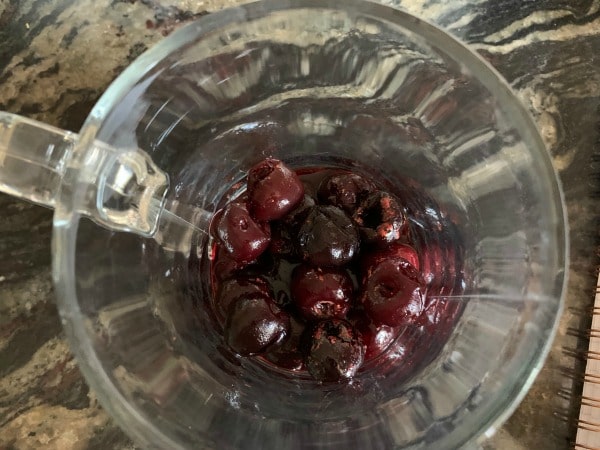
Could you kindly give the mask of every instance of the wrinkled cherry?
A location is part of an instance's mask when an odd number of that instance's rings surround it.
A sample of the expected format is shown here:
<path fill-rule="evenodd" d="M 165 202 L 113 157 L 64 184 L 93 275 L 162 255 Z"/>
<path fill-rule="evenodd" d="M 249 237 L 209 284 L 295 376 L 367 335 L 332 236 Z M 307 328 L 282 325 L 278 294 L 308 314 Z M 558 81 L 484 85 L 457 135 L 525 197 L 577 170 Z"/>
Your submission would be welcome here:
<path fill-rule="evenodd" d="M 405 260 L 399 258 L 385 260 L 374 267 L 367 273 L 363 288 L 362 301 L 366 314 L 377 324 L 393 326 L 416 323 L 424 308 L 424 294 L 418 272 Z"/>
<path fill-rule="evenodd" d="M 349 214 L 353 214 L 359 203 L 375 190 L 373 183 L 359 175 L 351 173 L 338 173 L 324 180 L 319 187 L 318 193 L 319 199 L 322 203 L 330 204 L 342 208 Z"/>
<path fill-rule="evenodd" d="M 302 265 L 295 268 L 292 274 L 292 279 L 290 287 L 293 302 L 304 317 L 309 320 L 320 320 L 336 318 L 343 319 L 346 315 L 350 307 L 353 287 L 352 282 L 348 274 L 341 270 L 322 268 L 316 268 L 306 265 Z"/>
<path fill-rule="evenodd" d="M 290 317 L 278 307 L 269 295 L 259 295 L 240 298 L 230 305 L 225 330 L 225 339 L 228 345 L 239 355 L 246 356 L 264 352 L 271 346 L 280 342 L 287 336 L 290 328 Z"/>
<path fill-rule="evenodd" d="M 280 161 L 272 158 L 267 158 L 251 168 L 248 174 L 247 186 L 249 210 L 254 218 L 259 221 L 268 221 L 282 218 L 287 213 L 291 211 L 302 199 L 304 192 L 303 186 L 297 174 Z"/>
<path fill-rule="evenodd" d="M 389 193 L 380 191 L 372 194 L 364 200 L 356 210 L 353 216 L 354 221 L 359 225 L 362 238 L 368 242 L 373 243 L 388 244 L 398 240 L 407 234 L 408 230 L 408 223 L 404 212 L 397 198 Z"/>
<path fill-rule="evenodd" d="M 268 248 L 270 240 L 270 228 L 268 223 L 257 223 L 250 215 L 245 205 L 236 203 L 229 203 L 223 211 L 215 216 L 217 236 L 228 252 L 230 257 L 238 263 L 249 263 L 258 257 Z"/>
<path fill-rule="evenodd" d="M 298 233 L 298 246 L 300 254 L 304 260 L 316 266 L 341 266 L 351 261 L 359 249 L 359 239 L 357 230 L 349 217 L 339 208 L 332 206 L 314 206 L 310 211 L 302 224 Z"/>
<path fill-rule="evenodd" d="M 242 298 L 265 297 L 271 296 L 269 284 L 262 277 L 239 277 L 227 280 L 221 283 L 216 298 L 216 305 L 220 314 L 225 318 L 230 308 L 233 303 Z"/>
<path fill-rule="evenodd" d="M 313 328 L 310 336 L 305 359 L 306 366 L 312 377 L 319 381 L 338 381 L 353 377 L 364 362 L 365 349 L 360 335 L 347 321 L 335 320 L 321 321 Z"/>

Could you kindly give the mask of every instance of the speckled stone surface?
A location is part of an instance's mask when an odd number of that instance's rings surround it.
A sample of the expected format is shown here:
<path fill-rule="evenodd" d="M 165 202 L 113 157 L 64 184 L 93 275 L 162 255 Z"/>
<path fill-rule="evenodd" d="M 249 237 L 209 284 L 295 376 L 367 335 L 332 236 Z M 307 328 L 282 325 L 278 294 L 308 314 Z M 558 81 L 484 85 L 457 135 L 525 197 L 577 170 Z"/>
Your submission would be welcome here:
<path fill-rule="evenodd" d="M 502 73 L 535 118 L 565 187 L 571 231 L 571 265 L 567 304 L 557 338 L 544 369 L 518 410 L 486 445 L 488 449 L 560 449 L 569 448 L 572 428 L 561 416 L 574 414 L 577 403 L 571 400 L 579 388 L 568 375 L 582 364 L 563 350 L 586 345 L 573 330 L 583 330 L 590 320 L 578 310 L 590 306 L 595 285 L 600 201 L 600 0 L 388 0 L 384 1 L 437 23 L 469 43 Z M 104 412 L 80 374 L 65 341 L 54 302 L 50 273 L 50 252 L 51 212 L 4 196 L 0 196 L 0 449 L 126 449 L 135 447 Z M 230 0 L 77 0 L 0 0 L 0 108 L 76 131 L 103 90 L 134 58 L 175 28 L 195 17 L 242 1 Z"/>

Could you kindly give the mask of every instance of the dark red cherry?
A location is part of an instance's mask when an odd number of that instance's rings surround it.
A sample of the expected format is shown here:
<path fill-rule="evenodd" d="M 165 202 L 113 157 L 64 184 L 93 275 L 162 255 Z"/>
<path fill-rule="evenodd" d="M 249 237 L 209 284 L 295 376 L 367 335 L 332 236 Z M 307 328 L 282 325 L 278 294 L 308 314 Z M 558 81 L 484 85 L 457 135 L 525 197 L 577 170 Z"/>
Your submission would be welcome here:
<path fill-rule="evenodd" d="M 247 188 L 249 211 L 255 219 L 262 222 L 279 219 L 292 210 L 302 199 L 304 192 L 304 188 L 296 173 L 279 160 L 268 157 L 251 168 L 248 174 Z"/>
<path fill-rule="evenodd" d="M 295 208 L 284 216 L 281 221 L 289 227 L 293 231 L 297 232 L 299 228 L 312 209 L 316 203 L 313 197 L 308 195 L 304 195 L 302 199 Z"/>
<path fill-rule="evenodd" d="M 302 265 L 295 268 L 292 274 L 292 279 L 290 287 L 293 302 L 301 313 L 307 320 L 342 319 L 346 316 L 351 304 L 353 287 L 352 281 L 345 271 L 329 268 L 316 268 L 306 265 Z"/>
<path fill-rule="evenodd" d="M 379 247 L 361 256 L 361 273 L 366 274 L 374 266 L 387 259 L 395 259 L 400 258 L 405 260 L 413 266 L 418 271 L 420 267 L 419 256 L 414 248 L 407 244 L 394 243 L 383 247 Z"/>
<path fill-rule="evenodd" d="M 297 243 L 300 254 L 304 260 L 315 266 L 341 266 L 350 262 L 358 251 L 359 245 L 358 233 L 350 218 L 339 208 L 332 206 L 314 206 L 310 211 L 302 224 L 298 233 Z"/>
<path fill-rule="evenodd" d="M 353 173 L 344 172 L 332 175 L 324 180 L 319 187 L 318 194 L 319 199 L 322 203 L 329 204 L 342 208 L 349 214 L 353 214 L 359 203 L 375 190 L 373 183 L 361 176 Z"/>
<path fill-rule="evenodd" d="M 364 310 L 359 318 L 354 324 L 355 328 L 360 332 L 365 346 L 365 361 L 368 361 L 379 356 L 386 351 L 399 335 L 403 328 L 401 327 L 392 327 L 385 325 L 376 325 L 368 317 L 364 316 Z"/>
<path fill-rule="evenodd" d="M 305 330 L 305 324 L 292 316 L 290 319 L 291 326 L 289 336 L 279 345 L 272 346 L 264 357 L 268 361 L 283 369 L 295 372 L 298 372 L 306 369 L 304 363 L 304 358 L 301 347 L 302 337 Z"/>
<path fill-rule="evenodd" d="M 416 322 L 424 310 L 424 290 L 419 278 L 419 273 L 405 260 L 399 258 L 384 260 L 369 271 L 363 284 L 363 292 L 361 298 L 365 311 L 375 324 L 384 324 L 392 327 L 411 324 Z"/>
<path fill-rule="evenodd" d="M 225 318 L 228 314 L 229 309 L 233 303 L 243 298 L 264 297 L 269 297 L 271 294 L 269 285 L 262 277 L 243 277 L 238 277 L 223 281 L 219 286 L 216 298 L 216 305 L 220 314 Z"/>
<path fill-rule="evenodd" d="M 230 305 L 225 330 L 225 341 L 238 355 L 247 356 L 265 352 L 269 347 L 282 341 L 288 335 L 290 327 L 290 317 L 278 307 L 270 296 L 264 295 L 242 297 Z"/>
<path fill-rule="evenodd" d="M 232 277 L 238 271 L 244 268 L 246 264 L 237 262 L 231 258 L 229 252 L 219 243 L 215 244 L 213 251 L 214 255 L 212 258 L 213 261 L 212 266 L 212 271 L 215 277 L 220 280 L 224 280 Z"/>
<path fill-rule="evenodd" d="M 273 221 L 271 224 L 271 241 L 269 247 L 269 252 L 274 256 L 289 258 L 294 258 L 296 254 L 295 241 L 294 235 L 290 227 L 281 221 Z"/>
<path fill-rule="evenodd" d="M 365 241 L 372 243 L 387 244 L 399 240 L 408 233 L 408 224 L 405 213 L 398 200 L 394 195 L 383 191 L 379 191 L 372 194 L 364 200 L 356 210 L 353 216 L 354 221 L 360 226 L 361 236 Z"/>
<path fill-rule="evenodd" d="M 454 320 L 459 314 L 464 306 L 464 302 L 457 296 L 443 297 L 446 289 L 442 289 L 439 291 L 434 291 L 434 295 L 426 300 L 424 311 L 419 320 L 419 324 L 423 325 L 431 331 L 441 325 L 448 324 L 454 321 Z"/>
<path fill-rule="evenodd" d="M 216 228 L 217 235 L 222 245 L 228 252 L 230 257 L 238 263 L 248 263 L 254 260 L 264 252 L 268 248 L 270 240 L 270 228 L 268 223 L 258 223 L 250 216 L 245 205 L 236 203 L 229 203 L 222 212 L 214 217 L 217 221 Z"/>
<path fill-rule="evenodd" d="M 291 259 L 297 258 L 296 248 L 295 244 L 300 226 L 310 211 L 311 207 L 315 205 L 315 200 L 305 194 L 303 199 L 294 209 L 279 220 L 271 222 L 271 242 L 269 250 L 273 255 L 279 256 Z"/>
<path fill-rule="evenodd" d="M 312 377 L 319 381 L 337 381 L 352 378 L 363 364 L 365 351 L 361 336 L 347 321 L 335 320 L 321 321 L 313 327 L 309 339 L 305 359 L 306 366 Z"/>

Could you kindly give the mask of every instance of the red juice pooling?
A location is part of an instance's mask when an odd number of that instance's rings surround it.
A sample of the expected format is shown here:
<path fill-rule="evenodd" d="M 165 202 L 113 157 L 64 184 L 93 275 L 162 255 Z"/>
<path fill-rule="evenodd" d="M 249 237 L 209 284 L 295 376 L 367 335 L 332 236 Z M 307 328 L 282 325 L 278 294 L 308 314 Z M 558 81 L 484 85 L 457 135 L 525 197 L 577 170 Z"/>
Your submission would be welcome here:
<path fill-rule="evenodd" d="M 462 309 L 462 303 L 449 299 L 463 292 L 462 249 L 456 227 L 424 191 L 408 183 L 394 190 L 358 173 L 329 167 L 310 167 L 293 170 L 279 160 L 267 158 L 249 170 L 245 191 L 218 211 L 211 224 L 212 239 L 210 273 L 212 298 L 210 304 L 226 344 L 233 352 L 289 375 L 310 376 L 320 382 L 346 381 L 365 371 L 401 371 L 408 374 L 432 360 L 448 337 Z"/>

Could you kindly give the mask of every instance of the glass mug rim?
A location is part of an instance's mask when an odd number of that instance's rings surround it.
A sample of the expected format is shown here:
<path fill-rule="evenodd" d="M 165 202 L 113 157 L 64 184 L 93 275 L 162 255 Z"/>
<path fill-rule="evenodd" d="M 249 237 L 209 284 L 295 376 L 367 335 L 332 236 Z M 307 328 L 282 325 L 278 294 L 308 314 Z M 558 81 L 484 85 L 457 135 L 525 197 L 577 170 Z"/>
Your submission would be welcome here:
<path fill-rule="evenodd" d="M 476 419 L 467 440 L 460 441 L 461 445 L 473 442 L 481 435 L 489 435 L 512 414 L 531 386 L 549 352 L 556 333 L 563 305 L 567 282 L 569 251 L 565 202 L 559 179 L 531 116 L 522 104 L 517 100 L 508 84 L 496 70 L 480 56 L 458 40 L 435 25 L 392 7 L 363 0 L 262 0 L 208 14 L 181 28 L 142 54 L 109 86 L 90 113 L 83 126 L 73 154 L 74 159 L 83 158 L 90 147 L 103 120 L 120 99 L 151 71 L 159 62 L 177 50 L 189 44 L 201 41 L 203 37 L 225 26 L 261 17 L 269 13 L 305 8 L 338 10 L 348 13 L 355 11 L 375 17 L 414 33 L 468 68 L 476 79 L 492 92 L 500 105 L 513 116 L 512 125 L 518 130 L 546 176 L 547 202 L 555 208 L 558 219 L 562 224 L 564 248 L 558 250 L 558 265 L 564 268 L 558 306 L 548 338 L 537 354 L 529 360 L 525 379 L 515 380 L 509 390 L 510 394 L 500 398 Z M 76 212 L 77 190 L 62 189 L 55 211 L 53 226 L 53 275 L 61 318 L 70 346 L 87 381 L 97 394 L 100 402 L 119 424 L 127 424 L 126 432 L 138 442 L 160 448 L 178 448 L 179 445 L 155 427 L 127 401 L 112 383 L 94 349 L 94 345 L 85 324 L 85 318 L 79 307 L 73 276 L 75 264 L 75 243 L 79 216 Z M 74 181 L 76 175 L 67 172 L 64 185 Z"/>

